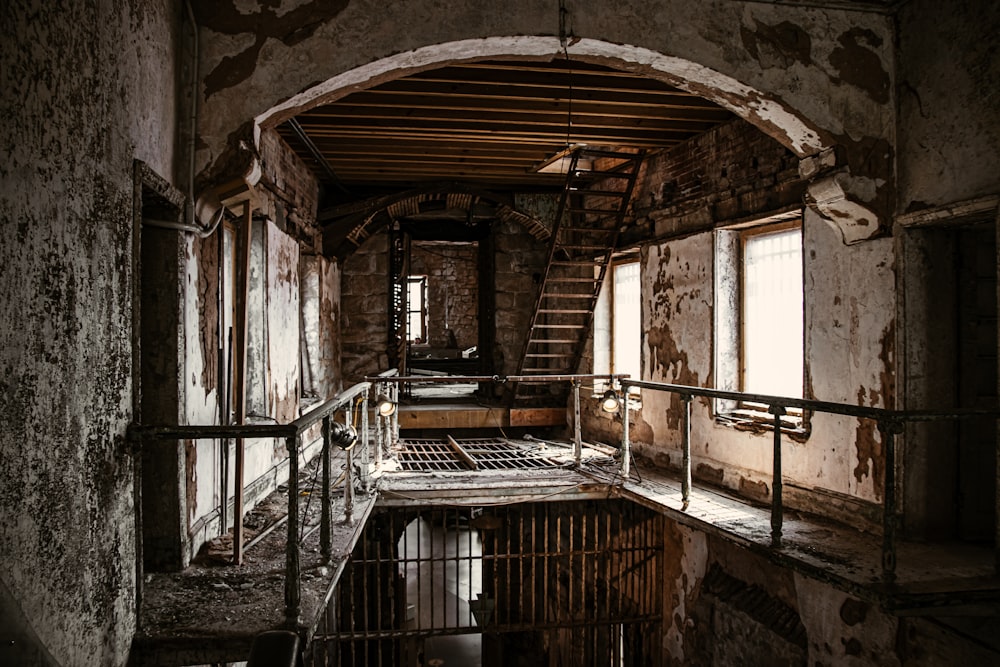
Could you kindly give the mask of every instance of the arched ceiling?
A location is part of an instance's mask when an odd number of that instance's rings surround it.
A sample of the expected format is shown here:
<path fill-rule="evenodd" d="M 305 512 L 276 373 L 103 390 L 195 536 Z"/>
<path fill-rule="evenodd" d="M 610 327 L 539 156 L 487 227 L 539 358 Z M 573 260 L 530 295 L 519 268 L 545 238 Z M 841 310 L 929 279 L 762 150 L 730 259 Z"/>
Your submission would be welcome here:
<path fill-rule="evenodd" d="M 326 184 L 347 192 L 349 199 L 445 181 L 470 183 L 494 191 L 526 191 L 559 187 L 564 179 L 559 173 L 539 173 L 536 168 L 569 144 L 585 143 L 592 146 L 666 149 L 735 117 L 732 113 L 707 100 L 654 79 L 585 62 L 557 59 L 548 62 L 493 61 L 456 64 L 407 76 L 347 96 L 305 112 L 277 127 L 281 135 Z"/>

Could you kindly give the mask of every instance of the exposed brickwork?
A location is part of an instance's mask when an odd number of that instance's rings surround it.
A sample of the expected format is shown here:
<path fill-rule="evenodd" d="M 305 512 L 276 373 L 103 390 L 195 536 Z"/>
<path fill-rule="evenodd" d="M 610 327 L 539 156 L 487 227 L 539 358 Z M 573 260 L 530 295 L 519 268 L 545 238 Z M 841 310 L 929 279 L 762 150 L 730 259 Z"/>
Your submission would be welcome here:
<path fill-rule="evenodd" d="M 263 195 L 265 200 L 259 204 L 268 217 L 276 221 L 279 227 L 298 240 L 303 250 L 319 253 L 322 248 L 322 238 L 316 221 L 319 191 L 316 176 L 274 130 L 266 130 L 261 133 L 260 146 L 260 157 L 263 173 L 258 193 Z"/>
<path fill-rule="evenodd" d="M 667 151 L 647 158 L 633 196 L 632 212 L 637 223 L 627 236 L 632 239 L 645 233 L 657 237 L 678 235 L 709 228 L 713 225 L 763 215 L 801 202 L 804 185 L 798 175 L 798 157 L 744 120 L 735 120 L 696 137 Z"/>

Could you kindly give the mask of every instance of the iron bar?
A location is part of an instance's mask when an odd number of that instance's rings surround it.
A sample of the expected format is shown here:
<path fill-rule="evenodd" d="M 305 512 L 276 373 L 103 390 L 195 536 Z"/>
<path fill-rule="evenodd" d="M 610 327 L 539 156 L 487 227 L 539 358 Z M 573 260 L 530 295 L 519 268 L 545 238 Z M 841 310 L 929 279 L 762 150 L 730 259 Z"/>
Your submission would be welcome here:
<path fill-rule="evenodd" d="M 631 455 L 630 451 L 629 430 L 628 395 L 627 389 L 623 383 L 623 398 L 620 409 L 623 424 L 622 431 L 622 449 L 621 474 L 624 482 L 627 481 L 630 475 L 630 463 Z"/>
<path fill-rule="evenodd" d="M 692 395 L 688 394 L 681 394 L 680 397 L 684 406 L 682 432 L 682 511 L 687 511 L 690 500 L 692 479 L 691 462 L 691 407 Z"/>
<path fill-rule="evenodd" d="M 782 488 L 781 418 L 785 413 L 785 407 L 778 405 L 771 405 L 769 410 L 773 415 L 773 468 L 772 472 L 771 547 L 780 549 L 782 545 L 782 525 L 783 521 Z"/>
<path fill-rule="evenodd" d="M 344 514 L 343 523 L 349 525 L 353 523 L 354 498 L 353 477 L 353 447 L 350 447 L 345 450 L 346 456 L 346 468 L 345 470 L 346 476 L 344 492 Z"/>
<path fill-rule="evenodd" d="M 366 494 L 370 494 L 372 490 L 370 445 L 369 434 L 368 408 L 369 400 L 369 387 L 361 395 L 361 403 L 360 407 L 361 413 L 360 441 L 361 447 L 361 479 L 364 490 Z"/>
<path fill-rule="evenodd" d="M 289 456 L 288 502 L 285 585 L 285 613 L 287 625 L 293 628 L 297 627 L 301 610 L 300 565 L 300 547 L 298 539 L 298 526 L 299 522 L 298 507 L 299 488 L 298 483 L 298 464 L 297 437 L 293 436 L 286 439 L 286 446 Z"/>
<path fill-rule="evenodd" d="M 330 563 L 332 559 L 332 545 L 331 526 L 332 522 L 331 511 L 331 437 L 332 417 L 328 415 L 323 418 L 322 427 L 322 488 L 321 529 L 320 537 L 321 545 L 321 552 L 324 562 Z"/>
<path fill-rule="evenodd" d="M 898 421 L 879 421 L 877 425 L 883 439 L 885 460 L 883 518 L 882 575 L 883 581 L 888 584 L 894 583 L 896 576 L 896 531 L 897 527 L 896 504 L 895 471 L 895 434 L 902 432 L 902 424 Z"/>
<path fill-rule="evenodd" d="M 581 412 L 580 395 L 581 380 L 575 378 L 572 383 L 574 402 L 574 460 L 577 467 L 581 466 L 582 456 Z"/>

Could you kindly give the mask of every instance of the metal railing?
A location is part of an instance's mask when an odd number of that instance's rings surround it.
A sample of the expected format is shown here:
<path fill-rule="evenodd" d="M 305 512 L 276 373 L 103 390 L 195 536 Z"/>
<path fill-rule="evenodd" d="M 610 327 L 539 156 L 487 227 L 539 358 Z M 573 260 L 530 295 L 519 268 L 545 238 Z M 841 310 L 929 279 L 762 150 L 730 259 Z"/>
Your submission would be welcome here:
<path fill-rule="evenodd" d="M 133 442 L 233 438 L 251 439 L 268 438 L 284 438 L 288 456 L 288 498 L 286 564 L 284 594 L 286 623 L 291 627 L 297 627 L 301 611 L 301 583 L 299 527 L 299 441 L 302 435 L 317 423 L 322 422 L 322 501 L 320 511 L 320 547 L 323 560 L 329 564 L 333 559 L 332 545 L 331 460 L 333 441 L 333 426 L 336 411 L 345 410 L 344 425 L 353 426 L 354 415 L 359 415 L 358 442 L 361 458 L 361 482 L 366 491 L 371 491 L 371 478 L 368 417 L 369 396 L 373 383 L 364 380 L 317 406 L 289 424 L 130 426 L 129 435 Z M 354 499 L 353 460 L 355 444 L 345 447 L 346 461 L 344 496 L 344 523 L 353 523 Z M 391 419 L 377 416 L 377 433 L 387 433 L 391 427 L 381 421 Z M 383 442 L 379 441 L 375 458 L 380 462 Z"/>
<path fill-rule="evenodd" d="M 681 483 L 682 509 L 686 510 L 690 502 L 691 488 L 691 402 L 694 397 L 701 397 L 764 404 L 772 416 L 773 450 L 771 509 L 771 547 L 781 549 L 783 516 L 782 487 L 782 418 L 790 407 L 814 413 L 820 412 L 847 416 L 874 421 L 882 437 L 885 460 L 882 523 L 883 532 L 882 551 L 882 578 L 885 583 L 895 582 L 897 561 L 896 546 L 899 521 L 896 491 L 896 436 L 907 422 L 957 420 L 978 417 L 1000 418 L 1000 409 L 958 409 L 946 411 L 905 411 L 807 399 L 801 399 L 704 388 L 683 385 L 624 379 L 619 382 L 626 397 L 631 387 L 667 392 L 679 395 L 684 405 L 681 431 L 682 459 Z M 630 452 L 628 410 L 623 407 L 622 468 L 623 478 L 628 479 Z"/>

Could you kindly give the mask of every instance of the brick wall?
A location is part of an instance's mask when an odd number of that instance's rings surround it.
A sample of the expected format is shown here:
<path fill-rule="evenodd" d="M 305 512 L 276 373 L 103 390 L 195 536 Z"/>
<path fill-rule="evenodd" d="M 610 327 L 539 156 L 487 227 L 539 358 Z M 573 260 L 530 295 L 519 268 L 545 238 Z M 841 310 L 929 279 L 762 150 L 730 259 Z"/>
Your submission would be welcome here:
<path fill-rule="evenodd" d="M 669 150 L 652 156 L 645 162 L 634 192 L 632 206 L 635 223 L 626 236 L 631 241 L 681 235 L 723 224 L 745 220 L 801 205 L 804 186 L 798 175 L 798 157 L 746 121 L 738 119 L 717 127 Z"/>
<path fill-rule="evenodd" d="M 263 172 L 258 193 L 266 200 L 261 203 L 261 209 L 281 229 L 298 240 L 303 251 L 320 253 L 322 249 L 322 236 L 316 221 L 319 191 L 318 182 L 313 173 L 274 130 L 269 129 L 262 132 L 260 143 L 260 156 Z"/>

